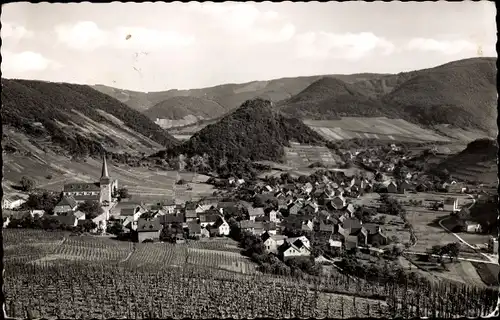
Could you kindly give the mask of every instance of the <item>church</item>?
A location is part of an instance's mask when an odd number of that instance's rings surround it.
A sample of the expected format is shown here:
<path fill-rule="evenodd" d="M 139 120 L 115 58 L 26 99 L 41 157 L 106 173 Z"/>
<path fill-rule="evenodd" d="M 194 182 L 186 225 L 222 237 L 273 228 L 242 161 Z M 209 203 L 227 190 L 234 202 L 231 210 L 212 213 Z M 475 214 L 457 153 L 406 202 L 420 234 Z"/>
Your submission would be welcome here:
<path fill-rule="evenodd" d="M 107 207 L 112 205 L 112 200 L 114 193 L 116 193 L 118 189 L 118 182 L 116 179 L 112 179 L 109 175 L 107 164 L 105 155 L 103 156 L 103 160 L 101 176 L 99 182 L 89 183 L 70 183 L 64 185 L 63 196 L 68 196 L 73 198 L 78 204 L 87 201 L 98 201 L 101 206 Z"/>

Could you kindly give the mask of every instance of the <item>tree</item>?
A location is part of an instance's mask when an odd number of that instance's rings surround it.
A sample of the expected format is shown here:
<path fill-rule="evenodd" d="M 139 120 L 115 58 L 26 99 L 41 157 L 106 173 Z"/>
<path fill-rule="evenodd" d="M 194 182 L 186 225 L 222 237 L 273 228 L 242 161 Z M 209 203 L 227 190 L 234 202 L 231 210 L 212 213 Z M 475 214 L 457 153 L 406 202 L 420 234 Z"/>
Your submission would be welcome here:
<path fill-rule="evenodd" d="M 107 229 L 106 231 L 111 234 L 118 236 L 121 235 L 123 231 L 123 227 L 122 223 L 118 220 L 114 221 L 114 222 L 107 225 Z"/>
<path fill-rule="evenodd" d="M 452 263 L 454 258 L 458 258 L 458 256 L 460 252 L 460 244 L 456 242 L 454 243 L 450 243 L 446 245 L 443 247 L 443 251 L 449 255 L 450 259 L 450 260 Z"/>
<path fill-rule="evenodd" d="M 81 203 L 78 207 L 78 209 L 86 214 L 86 219 L 91 219 L 89 220 L 96 218 L 100 213 L 100 207 L 99 202 L 86 200 L 85 202 Z"/>
<path fill-rule="evenodd" d="M 35 181 L 32 179 L 25 176 L 23 176 L 20 181 L 21 189 L 26 192 L 31 191 L 35 186 Z"/>
<path fill-rule="evenodd" d="M 85 232 L 89 232 L 97 228 L 97 224 L 94 222 L 90 220 L 85 220 L 81 227 Z"/>
<path fill-rule="evenodd" d="M 130 198 L 130 196 L 129 192 L 127 188 L 120 188 L 119 190 L 118 188 L 117 194 L 118 192 L 118 197 L 120 200 L 123 199 Z"/>

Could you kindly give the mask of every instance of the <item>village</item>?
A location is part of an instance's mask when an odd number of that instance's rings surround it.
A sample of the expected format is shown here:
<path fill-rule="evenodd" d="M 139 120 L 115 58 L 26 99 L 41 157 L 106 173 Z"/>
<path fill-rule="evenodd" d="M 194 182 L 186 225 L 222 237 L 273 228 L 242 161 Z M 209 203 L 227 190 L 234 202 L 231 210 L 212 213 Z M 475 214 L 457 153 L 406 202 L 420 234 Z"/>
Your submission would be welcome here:
<path fill-rule="evenodd" d="M 389 165 L 375 165 L 382 169 L 369 178 L 365 172 L 348 177 L 343 171 L 331 170 L 318 170 L 309 176 L 293 178 L 286 171 L 279 176 L 267 176 L 259 181 L 247 181 L 234 177 L 227 179 L 213 179 L 209 181 L 226 192 L 225 198 L 215 197 L 180 204 L 172 200 L 161 200 L 151 203 L 130 199 L 126 192 L 118 188 L 118 181 L 110 177 L 105 156 L 103 160 L 102 174 L 98 183 L 66 183 L 59 202 L 55 204 L 50 214 L 40 208 L 17 212 L 16 219 L 4 216 L 4 227 L 19 227 L 20 213 L 32 217 L 44 217 L 52 221 L 52 228 L 86 231 L 98 235 L 115 234 L 119 239 L 140 242 L 164 242 L 183 243 L 187 241 L 202 241 L 216 237 L 230 237 L 234 229 L 261 239 L 265 252 L 279 257 L 283 260 L 300 257 L 310 257 L 320 251 L 323 257 L 334 259 L 343 253 L 364 250 L 377 255 L 398 246 L 400 251 L 410 248 L 416 241 L 410 224 L 405 217 L 397 222 L 374 218 L 385 206 L 381 204 L 376 208 L 367 208 L 365 199 L 377 198 L 380 193 L 387 199 L 387 195 L 410 195 L 430 190 L 446 192 L 450 194 L 431 204 L 432 210 L 445 212 L 455 216 L 466 215 L 467 208 L 462 208 L 454 194 L 464 194 L 471 191 L 466 185 L 452 180 L 426 184 L 422 182 L 417 173 L 401 170 L 394 174 L 394 167 L 403 155 L 393 143 Z M 27 201 L 21 197 L 17 196 L 4 199 L 3 208 L 15 211 Z M 410 235 L 407 242 L 402 241 L 400 235 L 388 235 L 386 229 L 390 224 L 398 225 Z M 345 155 L 367 165 L 378 162 L 366 159 L 367 149 Z M 481 232 L 481 225 L 468 221 L 466 216 L 463 219 L 466 232 L 475 233 Z M 498 255 L 498 240 L 491 238 L 486 251 Z M 395 216 L 401 215 L 396 207 L 391 214 Z"/>

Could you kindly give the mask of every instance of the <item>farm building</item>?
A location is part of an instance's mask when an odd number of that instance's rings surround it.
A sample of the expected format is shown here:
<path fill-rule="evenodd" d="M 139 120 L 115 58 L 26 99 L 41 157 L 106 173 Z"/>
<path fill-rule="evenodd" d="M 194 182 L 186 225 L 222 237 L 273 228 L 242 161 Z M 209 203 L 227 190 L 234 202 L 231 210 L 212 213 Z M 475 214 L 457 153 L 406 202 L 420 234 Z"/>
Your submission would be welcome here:
<path fill-rule="evenodd" d="M 78 202 L 83 202 L 88 200 L 93 201 L 98 201 L 102 205 L 111 205 L 112 201 L 112 196 L 118 189 L 118 181 L 115 179 L 110 179 L 106 158 L 104 155 L 100 181 L 93 183 L 72 183 L 64 185 L 63 194 L 65 196 L 71 196 Z"/>
<path fill-rule="evenodd" d="M 8 197 L 4 197 L 2 200 L 2 209 L 14 209 L 19 207 L 27 201 L 23 198 L 17 195 L 13 195 L 15 196 Z"/>
<path fill-rule="evenodd" d="M 71 196 L 64 196 L 59 203 L 58 202 L 54 208 L 54 213 L 61 213 L 68 212 L 76 210 L 76 209 L 78 205 L 75 199 Z"/>
<path fill-rule="evenodd" d="M 159 240 L 159 238 L 162 228 L 163 228 L 158 219 L 153 220 L 149 220 L 139 219 L 137 228 L 138 236 L 138 242 L 141 243 L 148 239 L 153 240 Z"/>
<path fill-rule="evenodd" d="M 444 211 L 454 212 L 459 210 L 458 207 L 458 198 L 454 198 L 450 197 L 446 199 L 445 199 L 443 203 L 443 207 Z"/>
<path fill-rule="evenodd" d="M 122 218 L 124 219 L 130 217 L 132 221 L 136 221 L 141 215 L 147 212 L 146 207 L 142 203 L 132 202 L 123 202 L 123 201 L 116 204 L 110 211 L 110 216 L 117 218 Z"/>
<path fill-rule="evenodd" d="M 478 233 L 482 231 L 481 225 L 478 223 L 471 221 L 466 220 L 465 223 L 466 232 L 471 233 Z"/>

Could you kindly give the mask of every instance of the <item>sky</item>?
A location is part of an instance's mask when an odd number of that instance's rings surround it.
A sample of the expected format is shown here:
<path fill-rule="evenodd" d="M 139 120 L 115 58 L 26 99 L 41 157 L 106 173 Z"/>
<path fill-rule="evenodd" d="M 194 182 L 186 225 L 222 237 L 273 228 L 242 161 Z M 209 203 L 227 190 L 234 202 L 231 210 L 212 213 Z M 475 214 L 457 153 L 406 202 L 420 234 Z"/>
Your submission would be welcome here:
<path fill-rule="evenodd" d="M 102 84 L 124 89 L 143 91 L 202 88 L 228 83 L 239 83 L 288 77 L 328 74 L 379 73 L 394 73 L 432 67 L 459 59 L 483 56 L 496 56 L 496 9 L 493 2 L 401 2 L 255 3 L 251 2 L 197 3 L 121 3 L 35 4 L 20 2 L 3 5 L 1 18 L 2 56 L 2 77 L 88 84 Z"/>

